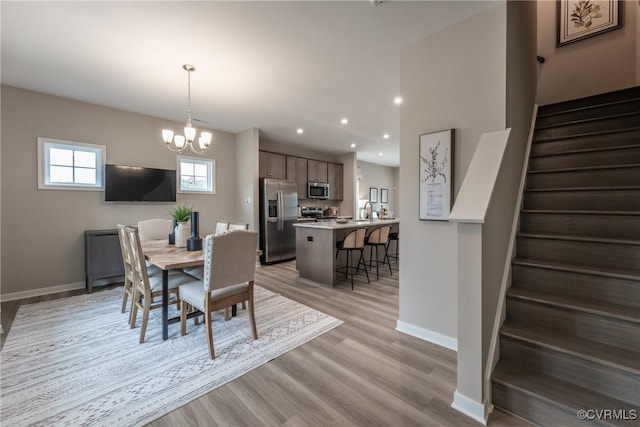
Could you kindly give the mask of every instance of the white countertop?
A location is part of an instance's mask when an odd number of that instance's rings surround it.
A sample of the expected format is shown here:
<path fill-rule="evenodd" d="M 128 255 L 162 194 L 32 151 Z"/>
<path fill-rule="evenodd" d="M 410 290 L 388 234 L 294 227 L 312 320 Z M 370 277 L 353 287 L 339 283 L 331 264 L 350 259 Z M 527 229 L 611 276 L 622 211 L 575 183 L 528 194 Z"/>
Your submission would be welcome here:
<path fill-rule="evenodd" d="M 351 220 L 346 223 L 338 223 L 334 221 L 311 222 L 297 223 L 293 224 L 294 227 L 304 228 L 325 229 L 332 230 L 352 228 L 369 227 L 390 224 L 399 223 L 399 218 L 389 218 L 385 219 L 361 220 Z"/>

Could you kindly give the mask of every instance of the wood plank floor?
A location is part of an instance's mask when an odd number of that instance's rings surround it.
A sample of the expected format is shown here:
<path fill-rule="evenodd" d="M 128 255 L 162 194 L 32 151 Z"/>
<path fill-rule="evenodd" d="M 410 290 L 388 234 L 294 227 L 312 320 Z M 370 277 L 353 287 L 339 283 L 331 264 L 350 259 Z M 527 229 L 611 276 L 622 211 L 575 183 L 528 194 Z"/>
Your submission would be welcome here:
<path fill-rule="evenodd" d="M 258 285 L 343 320 L 344 324 L 153 422 L 150 426 L 328 426 L 477 426 L 481 425 L 450 407 L 456 382 L 456 356 L 454 352 L 395 331 L 398 307 L 398 272 L 395 264 L 393 277 L 381 269 L 380 280 L 367 284 L 364 276 L 358 278 L 354 292 L 346 280 L 334 289 L 300 282 L 294 261 L 257 268 L 256 285 Z M 2 324 L 8 333 L 19 304 L 72 295 L 81 291 L 2 303 Z M 531 426 L 526 422 L 500 411 L 494 411 L 489 421 L 490 426 Z"/>

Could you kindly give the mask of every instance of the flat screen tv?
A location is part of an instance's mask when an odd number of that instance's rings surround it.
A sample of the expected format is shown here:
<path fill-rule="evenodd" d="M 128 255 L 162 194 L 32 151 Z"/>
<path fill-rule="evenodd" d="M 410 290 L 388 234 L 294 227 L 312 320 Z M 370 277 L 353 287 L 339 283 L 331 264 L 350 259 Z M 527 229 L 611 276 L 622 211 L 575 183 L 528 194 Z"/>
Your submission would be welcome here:
<path fill-rule="evenodd" d="M 105 167 L 105 201 L 151 202 L 176 202 L 176 170 L 171 170 L 159 169 L 131 166 L 124 166 L 107 164 Z"/>

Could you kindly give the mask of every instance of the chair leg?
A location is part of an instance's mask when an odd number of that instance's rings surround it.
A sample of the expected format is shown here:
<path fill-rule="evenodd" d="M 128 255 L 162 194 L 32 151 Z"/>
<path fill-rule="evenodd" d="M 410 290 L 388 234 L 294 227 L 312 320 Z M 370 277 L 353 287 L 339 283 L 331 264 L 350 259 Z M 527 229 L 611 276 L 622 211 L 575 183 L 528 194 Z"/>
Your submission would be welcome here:
<path fill-rule="evenodd" d="M 139 300 L 138 291 L 134 289 L 134 295 L 132 298 L 132 303 L 130 315 L 130 327 L 131 329 L 135 328 L 135 326 L 137 319 L 138 302 Z"/>
<path fill-rule="evenodd" d="M 373 254 L 373 245 L 368 246 L 370 247 L 370 259 L 369 266 L 370 270 L 372 268 Z"/>
<path fill-rule="evenodd" d="M 205 319 L 205 330 L 207 337 L 208 347 L 209 351 L 210 359 L 215 359 L 215 354 L 213 341 L 212 330 L 212 313 L 210 309 L 208 302 L 205 306 L 205 311 L 204 315 Z"/>
<path fill-rule="evenodd" d="M 376 267 L 376 281 L 380 280 L 379 279 L 379 260 L 378 245 L 375 245 L 376 259 L 375 257 Z"/>
<path fill-rule="evenodd" d="M 140 334 L 140 338 L 139 343 L 141 344 L 144 342 L 146 331 L 148 320 L 150 310 L 150 306 L 151 302 L 146 298 L 145 299 L 143 311 L 142 322 Z"/>
<path fill-rule="evenodd" d="M 247 308 L 246 301 L 242 301 L 241 305 L 243 310 L 246 310 Z"/>
<path fill-rule="evenodd" d="M 230 309 L 229 307 L 225 307 L 224 310 L 224 320 L 227 321 L 231 319 L 231 314 Z"/>
<path fill-rule="evenodd" d="M 386 259 L 386 261 L 389 267 L 390 273 L 392 276 L 393 274 L 390 261 L 390 259 L 388 253 L 388 242 L 387 245 L 383 245 L 384 250 L 384 254 L 383 263 Z"/>
<path fill-rule="evenodd" d="M 128 292 L 129 290 L 127 289 L 126 280 L 125 283 L 123 290 L 123 299 L 121 307 L 121 313 L 124 313 L 126 309 L 127 302 L 128 296 Z"/>
<path fill-rule="evenodd" d="M 364 258 L 364 248 L 360 249 L 360 254 L 359 265 L 361 261 L 364 268 L 368 283 L 370 283 L 370 279 L 369 278 L 367 269 L 366 262 Z"/>
<path fill-rule="evenodd" d="M 182 336 L 186 335 L 186 331 L 187 309 L 187 305 L 186 301 L 182 300 L 180 302 L 180 325 L 181 336 Z"/>
<path fill-rule="evenodd" d="M 249 316 L 250 324 L 252 331 L 252 333 L 254 340 L 258 338 L 256 322 L 255 323 L 254 302 L 254 294 L 253 281 L 251 281 L 249 285 Z"/>

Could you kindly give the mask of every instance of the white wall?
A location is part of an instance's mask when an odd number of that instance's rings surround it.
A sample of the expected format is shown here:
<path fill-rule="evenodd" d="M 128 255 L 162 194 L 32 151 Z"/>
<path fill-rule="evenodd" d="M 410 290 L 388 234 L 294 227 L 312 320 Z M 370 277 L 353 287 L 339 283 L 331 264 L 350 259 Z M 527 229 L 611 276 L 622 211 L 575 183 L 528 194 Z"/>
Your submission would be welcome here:
<path fill-rule="evenodd" d="M 42 190 L 37 189 L 36 150 L 36 138 L 40 136 L 105 145 L 107 163 L 176 169 L 176 155 L 165 148 L 161 138 L 161 129 L 168 126 L 179 128 L 183 124 L 7 86 L 2 86 L 1 132 L 2 146 L 1 182 L 2 274 L 2 294 L 31 291 L 47 287 L 71 285 L 78 286 L 84 284 L 84 231 L 91 229 L 113 229 L 117 223 L 134 224 L 140 219 L 166 217 L 173 203 L 105 203 L 103 192 Z M 214 141 L 204 157 L 216 159 L 217 195 L 190 195 L 178 194 L 177 202 L 192 205 L 200 214 L 200 233 L 204 235 L 214 230 L 216 220 L 235 217 L 236 176 L 235 171 L 235 135 L 214 131 Z"/>
<path fill-rule="evenodd" d="M 402 193 L 399 206 L 402 212 L 400 250 L 402 257 L 400 280 L 399 329 L 412 329 L 416 334 L 435 341 L 441 340 L 454 346 L 457 335 L 457 227 L 447 222 L 418 220 L 418 143 L 420 134 L 452 128 L 456 130 L 454 193 L 457 193 L 481 134 L 505 128 L 506 70 L 506 5 L 499 5 L 410 45 L 401 52 L 401 93 L 405 94 L 401 115 L 400 162 L 400 186 Z"/>
<path fill-rule="evenodd" d="M 620 4 L 623 9 L 622 28 L 614 30 L 556 48 L 557 33 L 556 24 L 556 1 L 538 1 L 538 18 L 537 45 L 538 55 L 545 57 L 545 63 L 541 65 L 541 70 L 536 103 L 543 105 L 592 95 L 625 88 L 639 84 L 637 67 L 640 61 L 637 57 L 639 50 L 638 21 L 635 17 L 639 8 L 637 0 L 625 0 Z"/>

